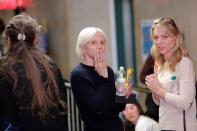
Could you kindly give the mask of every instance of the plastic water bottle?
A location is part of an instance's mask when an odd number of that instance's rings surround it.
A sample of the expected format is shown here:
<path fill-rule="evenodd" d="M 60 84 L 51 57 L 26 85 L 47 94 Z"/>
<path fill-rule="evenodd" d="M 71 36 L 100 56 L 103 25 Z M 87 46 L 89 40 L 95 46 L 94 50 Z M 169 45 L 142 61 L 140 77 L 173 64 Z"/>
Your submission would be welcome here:
<path fill-rule="evenodd" d="M 172 76 L 171 79 L 171 83 L 170 92 L 173 94 L 177 94 L 175 95 L 179 94 L 179 83 L 176 77 L 177 76 Z"/>
<path fill-rule="evenodd" d="M 116 95 L 121 96 L 125 96 L 125 86 L 124 88 L 126 80 L 125 75 L 126 75 L 125 72 L 124 67 L 121 66 L 119 69 L 117 76 L 118 74 L 117 78 L 116 83 Z"/>

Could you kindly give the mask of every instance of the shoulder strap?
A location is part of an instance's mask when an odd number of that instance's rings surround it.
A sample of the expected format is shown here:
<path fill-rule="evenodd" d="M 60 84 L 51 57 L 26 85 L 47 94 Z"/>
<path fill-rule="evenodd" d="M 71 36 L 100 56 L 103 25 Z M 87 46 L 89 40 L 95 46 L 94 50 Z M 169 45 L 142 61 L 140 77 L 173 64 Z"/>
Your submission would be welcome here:
<path fill-rule="evenodd" d="M 185 110 L 183 110 L 183 127 L 184 131 L 186 131 L 186 125 L 185 114 Z M 177 66 L 177 74 L 176 74 L 179 79 L 179 64 L 181 63 L 178 63 Z"/>
<path fill-rule="evenodd" d="M 195 83 L 196 91 L 195 97 L 196 103 L 196 110 L 197 108 L 197 79 Z M 197 112 L 196 114 L 196 119 L 197 117 Z"/>
<path fill-rule="evenodd" d="M 185 114 L 185 110 L 183 110 L 183 123 L 184 131 L 186 131 L 186 125 Z"/>

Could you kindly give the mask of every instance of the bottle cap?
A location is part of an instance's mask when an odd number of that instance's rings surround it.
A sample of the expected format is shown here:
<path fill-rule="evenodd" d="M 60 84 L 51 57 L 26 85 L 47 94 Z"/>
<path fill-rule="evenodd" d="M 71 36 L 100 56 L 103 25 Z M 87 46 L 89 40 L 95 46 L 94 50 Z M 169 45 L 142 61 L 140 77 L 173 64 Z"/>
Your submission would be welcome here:
<path fill-rule="evenodd" d="M 124 71 L 124 67 L 122 66 L 120 66 L 119 70 L 122 71 Z"/>
<path fill-rule="evenodd" d="M 176 76 L 172 76 L 171 79 L 172 80 L 176 80 Z"/>

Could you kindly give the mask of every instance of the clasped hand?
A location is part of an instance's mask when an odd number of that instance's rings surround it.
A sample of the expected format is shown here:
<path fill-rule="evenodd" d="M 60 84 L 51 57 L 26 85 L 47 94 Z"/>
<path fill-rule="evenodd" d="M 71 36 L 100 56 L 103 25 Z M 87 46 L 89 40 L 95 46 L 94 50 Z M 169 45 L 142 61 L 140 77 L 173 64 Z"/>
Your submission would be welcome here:
<path fill-rule="evenodd" d="M 157 94 L 157 92 L 160 88 L 160 84 L 156 74 L 153 74 L 146 76 L 145 81 L 146 79 L 145 85 L 146 83 L 147 88 L 151 90 L 152 92 Z"/>
<path fill-rule="evenodd" d="M 157 73 L 156 73 L 146 76 L 145 81 L 146 79 L 145 85 L 146 83 L 147 88 L 151 90 L 151 92 L 155 94 L 160 97 L 164 97 L 166 93 L 166 91 L 162 88 L 158 79 Z"/>

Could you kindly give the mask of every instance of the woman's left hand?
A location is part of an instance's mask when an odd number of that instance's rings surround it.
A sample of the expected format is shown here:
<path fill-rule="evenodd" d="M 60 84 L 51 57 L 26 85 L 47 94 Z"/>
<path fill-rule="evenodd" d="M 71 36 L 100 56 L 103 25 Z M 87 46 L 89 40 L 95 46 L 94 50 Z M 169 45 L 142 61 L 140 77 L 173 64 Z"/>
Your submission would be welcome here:
<path fill-rule="evenodd" d="M 156 74 L 153 74 L 146 76 L 146 80 L 145 78 L 146 82 L 145 83 L 147 87 L 148 88 L 153 92 L 155 92 L 158 88 L 159 87 L 160 87 L 159 81 L 158 80 L 155 75 Z"/>

